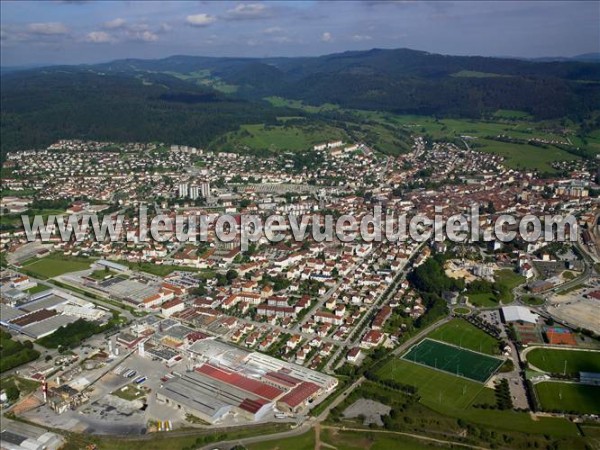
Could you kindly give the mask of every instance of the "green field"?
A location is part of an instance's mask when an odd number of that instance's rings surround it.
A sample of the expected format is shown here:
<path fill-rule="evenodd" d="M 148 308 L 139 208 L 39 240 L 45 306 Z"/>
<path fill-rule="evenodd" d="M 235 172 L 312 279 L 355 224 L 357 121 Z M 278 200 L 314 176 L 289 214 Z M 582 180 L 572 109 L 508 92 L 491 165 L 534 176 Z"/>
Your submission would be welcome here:
<path fill-rule="evenodd" d="M 388 154 L 397 154 L 408 150 L 411 133 L 425 135 L 437 140 L 450 140 L 462 142 L 462 136 L 468 136 L 472 138 L 469 142 L 470 147 L 478 151 L 497 154 L 505 158 L 505 164 L 511 168 L 532 169 L 536 168 L 546 172 L 556 172 L 551 166 L 552 162 L 579 159 L 579 157 L 548 143 L 545 148 L 529 144 L 525 141 L 536 138 L 566 142 L 570 141 L 573 148 L 584 148 L 592 155 L 600 152 L 600 132 L 592 132 L 587 134 L 584 141 L 579 136 L 579 125 L 569 121 L 562 125 L 557 121 L 534 121 L 530 115 L 523 111 L 499 110 L 486 119 L 438 119 L 429 116 L 399 115 L 381 112 L 343 109 L 335 105 L 327 104 L 318 106 L 308 105 L 298 101 L 275 97 L 265 98 L 274 106 L 299 109 L 307 113 L 315 114 L 336 110 L 346 115 L 345 120 L 350 126 L 353 139 L 367 142 L 376 149 Z M 471 71 L 461 71 L 453 75 L 457 77 L 495 77 L 499 74 Z M 501 134 L 521 142 L 502 142 L 494 139 Z"/>
<path fill-rule="evenodd" d="M 85 258 L 68 257 L 54 254 L 32 262 L 23 267 L 24 271 L 32 274 L 32 275 L 43 279 L 55 277 L 66 273 L 84 270 L 89 268 L 93 261 Z"/>
<path fill-rule="evenodd" d="M 116 261 L 120 264 L 126 265 L 132 270 L 140 271 L 159 276 L 163 277 L 168 275 L 175 271 L 197 272 L 197 269 L 192 268 L 187 266 L 169 265 L 156 264 L 145 262 L 139 263 L 124 261 Z"/>
<path fill-rule="evenodd" d="M 27 293 L 31 295 L 46 291 L 50 289 L 50 288 L 44 285 L 38 284 L 37 285 L 25 290 Z"/>
<path fill-rule="evenodd" d="M 355 431 L 325 428 L 321 428 L 321 441 L 339 450 L 362 450 L 366 449 L 373 450 L 388 450 L 392 449 L 411 450 L 425 450 L 433 448 L 451 448 L 445 446 L 437 447 L 433 447 L 428 441 L 415 439 L 394 433 L 373 433 L 367 437 L 368 430 L 362 431 Z M 278 450 L 287 450 L 288 447 L 280 446 Z M 315 447 L 306 447 L 312 449 Z M 328 448 L 323 446 L 322 449 Z M 268 447 L 274 449 L 274 447 Z"/>
<path fill-rule="evenodd" d="M 434 409 L 442 408 L 446 405 L 451 405 L 455 408 L 460 409 L 467 408 L 485 387 L 480 383 L 437 370 L 431 369 L 404 359 L 395 358 L 382 367 L 377 374 L 382 378 L 396 380 L 417 387 L 422 403 Z"/>
<path fill-rule="evenodd" d="M 589 351 L 553 349 L 547 348 L 534 348 L 526 354 L 526 360 L 532 365 L 545 372 L 562 374 L 565 370 L 565 360 L 566 362 L 566 375 L 577 376 L 580 371 L 593 372 L 600 372 L 600 351 Z"/>
<path fill-rule="evenodd" d="M 445 342 L 456 345 L 460 347 L 492 355 L 500 353 L 499 346 L 499 342 L 494 338 L 480 329 L 463 319 L 454 319 L 449 322 L 441 326 L 428 334 L 429 338 Z"/>
<path fill-rule="evenodd" d="M 381 379 L 389 379 L 417 387 L 420 403 L 434 411 L 450 417 L 459 418 L 491 428 L 509 430 L 525 433 L 544 434 L 555 436 L 573 437 L 579 435 L 575 424 L 563 419 L 542 417 L 533 420 L 529 413 L 476 408 L 471 406 L 478 404 L 495 404 L 495 398 L 493 390 L 485 387 L 482 384 L 406 361 L 396 358 L 389 361 L 376 372 Z"/>
<path fill-rule="evenodd" d="M 544 299 L 532 296 L 529 296 L 521 298 L 521 302 L 528 305 L 533 306 L 539 306 L 545 303 Z"/>
<path fill-rule="evenodd" d="M 582 385 L 573 383 L 557 382 L 538 382 L 535 387 L 539 401 L 543 410 L 548 411 L 558 411 L 573 412 L 581 414 L 600 414 L 600 386 L 596 386 Z"/>
<path fill-rule="evenodd" d="M 299 436 L 268 441 L 245 446 L 249 450 L 313 450 L 315 447 L 315 434 L 313 428 L 309 431 Z"/>
<path fill-rule="evenodd" d="M 484 354 L 429 339 L 425 339 L 413 347 L 401 357 L 405 360 L 428 366 L 435 369 L 440 370 L 476 381 L 483 382 L 489 378 L 502 365 L 503 360 L 485 355 Z M 452 331 L 448 331 L 449 336 L 456 337 L 456 330 Z"/>
<path fill-rule="evenodd" d="M 491 293 L 479 293 L 475 294 L 468 294 L 468 298 L 469 302 L 474 306 L 479 307 L 494 307 L 498 306 L 498 302 L 496 301 L 496 297 Z"/>
<path fill-rule="evenodd" d="M 229 133 L 225 136 L 223 142 L 219 142 L 219 146 L 226 151 L 234 151 L 247 149 L 277 152 L 311 150 L 313 145 L 338 140 L 349 141 L 346 134 L 343 130 L 325 124 L 309 122 L 305 124 L 299 123 L 289 124 L 285 120 L 282 125 L 248 124 L 241 126 L 240 130 Z"/>

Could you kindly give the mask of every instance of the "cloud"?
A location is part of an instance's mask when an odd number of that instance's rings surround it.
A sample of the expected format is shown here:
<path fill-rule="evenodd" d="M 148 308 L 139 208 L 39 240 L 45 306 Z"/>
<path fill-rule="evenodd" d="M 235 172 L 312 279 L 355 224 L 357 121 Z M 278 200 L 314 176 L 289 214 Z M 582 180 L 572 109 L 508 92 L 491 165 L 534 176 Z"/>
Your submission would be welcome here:
<path fill-rule="evenodd" d="M 104 28 L 111 29 L 115 29 L 122 28 L 126 23 L 125 19 L 119 18 L 115 18 L 115 19 L 108 21 L 103 24 Z"/>
<path fill-rule="evenodd" d="M 111 35 L 103 31 L 94 31 L 87 34 L 85 38 L 85 42 L 96 43 L 112 43 L 117 40 Z"/>
<path fill-rule="evenodd" d="M 157 34 L 153 32 L 147 30 L 145 31 L 129 32 L 129 37 L 133 40 L 144 42 L 154 42 L 159 40 L 159 38 Z"/>
<path fill-rule="evenodd" d="M 274 26 L 275 27 L 270 27 L 263 30 L 263 33 L 268 34 L 273 34 L 282 32 L 284 30 L 280 27 Z"/>
<path fill-rule="evenodd" d="M 357 42 L 368 41 L 373 39 L 372 36 L 366 35 L 353 35 L 352 38 L 352 40 Z"/>
<path fill-rule="evenodd" d="M 32 34 L 43 35 L 63 35 L 68 33 L 68 28 L 63 24 L 59 22 L 46 22 L 44 23 L 30 23 L 27 27 L 27 31 Z"/>
<path fill-rule="evenodd" d="M 239 3 L 234 8 L 230 9 L 226 12 L 225 18 L 235 20 L 256 19 L 270 16 L 270 10 L 264 4 L 258 3 Z"/>
<path fill-rule="evenodd" d="M 197 27 L 204 27 L 209 25 L 215 22 L 216 18 L 205 13 L 200 13 L 202 14 L 188 15 L 186 18 L 186 23 L 192 26 Z"/>
<path fill-rule="evenodd" d="M 331 33 L 329 32 L 324 32 L 321 37 L 321 41 L 324 42 L 331 42 L 333 38 Z"/>

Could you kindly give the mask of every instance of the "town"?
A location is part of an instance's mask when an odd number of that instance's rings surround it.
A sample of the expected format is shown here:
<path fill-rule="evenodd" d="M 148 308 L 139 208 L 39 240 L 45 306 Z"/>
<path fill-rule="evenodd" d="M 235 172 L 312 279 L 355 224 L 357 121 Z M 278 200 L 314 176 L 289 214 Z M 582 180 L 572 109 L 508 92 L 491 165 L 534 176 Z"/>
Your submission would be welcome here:
<path fill-rule="evenodd" d="M 421 388 L 433 369 L 466 392 L 476 388 L 502 392 L 502 408 L 540 412 L 545 416 L 598 418 L 598 404 L 572 401 L 579 387 L 595 399 L 600 379 L 596 365 L 600 351 L 598 212 L 599 173 L 586 161 L 566 163 L 563 178 L 540 178 L 536 172 L 505 168 L 502 157 L 470 149 L 467 137 L 462 143 L 432 142 L 417 136 L 410 152 L 396 157 L 380 155 L 364 143 L 333 141 L 316 145 L 309 152 L 261 158 L 231 153 L 217 153 L 182 145 L 61 140 L 45 149 L 10 153 L 3 167 L 12 174 L 2 179 L 3 230 L 0 235 L 6 269 L 2 270 L 2 331 L 3 365 L 2 403 L 14 416 L 58 428 L 129 434 L 158 433 L 191 426 L 224 428 L 242 424 L 278 423 L 305 427 L 316 409 L 336 410 L 339 390 L 349 388 L 339 377 Z M 388 213 L 467 215 L 474 205 L 480 206 L 480 234 L 490 233 L 494 216 L 501 214 L 572 214 L 578 219 L 578 235 L 568 242 L 436 242 L 294 241 L 289 235 L 281 242 L 258 241 L 243 251 L 238 240 L 220 243 L 211 228 L 207 242 L 158 242 L 139 239 L 138 210 L 146 206 L 151 214 L 205 216 L 211 224 L 219 214 L 323 214 L 366 216 L 376 204 Z M 63 240 L 56 229 L 48 239 L 27 240 L 19 214 L 25 213 L 45 216 L 92 213 L 113 218 L 123 213 L 128 241 Z M 563 402 L 553 397 L 558 388 Z"/>

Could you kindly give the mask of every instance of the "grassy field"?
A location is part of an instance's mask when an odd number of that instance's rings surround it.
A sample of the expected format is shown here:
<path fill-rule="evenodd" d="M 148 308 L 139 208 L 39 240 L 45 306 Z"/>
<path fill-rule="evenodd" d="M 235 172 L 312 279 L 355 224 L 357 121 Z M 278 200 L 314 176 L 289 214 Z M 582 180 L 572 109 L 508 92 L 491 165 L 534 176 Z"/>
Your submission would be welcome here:
<path fill-rule="evenodd" d="M 581 414 L 600 414 L 600 386 L 593 386 L 570 383 L 558 382 L 543 382 L 535 384 L 535 387 L 542 409 L 546 411 L 558 411 L 575 412 Z"/>
<path fill-rule="evenodd" d="M 197 272 L 197 270 L 190 267 L 185 266 L 169 265 L 161 265 L 149 263 L 145 262 L 139 263 L 124 261 L 118 261 L 118 263 L 128 266 L 130 269 L 140 271 L 159 276 L 163 277 L 168 275 L 175 271 Z"/>
<path fill-rule="evenodd" d="M 482 307 L 494 307 L 498 306 L 498 302 L 496 301 L 496 297 L 491 293 L 479 293 L 475 294 L 468 294 L 469 304 L 470 302 L 473 306 Z"/>
<path fill-rule="evenodd" d="M 218 143 L 225 151 L 232 151 L 248 149 L 253 150 L 265 150 L 273 152 L 298 151 L 310 150 L 313 145 L 338 140 L 348 141 L 348 137 L 343 130 L 324 124 L 316 123 L 296 124 L 289 124 L 285 123 L 277 126 L 260 124 L 251 124 L 243 125 L 240 130 L 226 134 L 224 143 Z"/>
<path fill-rule="evenodd" d="M 440 370 L 476 381 L 483 382 L 489 378 L 502 364 L 502 360 L 469 350 L 428 339 L 426 339 L 414 346 L 406 353 L 401 357 L 407 361 L 426 365 L 435 369 Z M 449 335 L 456 336 L 456 332 L 449 332 Z"/>
<path fill-rule="evenodd" d="M 563 373 L 565 369 L 565 360 L 566 362 L 566 373 L 573 376 L 578 375 L 579 371 L 596 372 L 600 372 L 600 352 L 569 350 L 542 348 L 535 348 L 526 354 L 527 361 L 532 365 L 544 371 L 551 373 Z"/>
<path fill-rule="evenodd" d="M 483 307 L 494 307 L 498 306 L 500 301 L 504 304 L 508 304 L 514 302 L 514 296 L 512 290 L 526 281 L 525 277 L 516 273 L 510 269 L 497 270 L 494 275 L 496 283 L 503 285 L 506 289 L 506 294 L 484 293 L 476 293 L 468 295 L 469 301 L 472 305 Z"/>
<path fill-rule="evenodd" d="M 521 301 L 526 304 L 532 306 L 539 306 L 545 303 L 544 299 L 532 296 L 529 296 L 521 298 Z"/>
<path fill-rule="evenodd" d="M 315 434 L 313 428 L 310 431 L 299 436 L 288 438 L 269 441 L 253 444 L 246 446 L 248 450 L 312 450 L 315 448 Z"/>
<path fill-rule="evenodd" d="M 68 257 L 60 255 L 54 254 L 32 262 L 23 267 L 24 270 L 31 273 L 35 276 L 43 279 L 55 277 L 66 273 L 84 270 L 89 268 L 93 261 L 85 258 Z"/>
<path fill-rule="evenodd" d="M 362 450 L 366 449 L 373 450 L 387 450 L 391 449 L 414 450 L 424 450 L 434 448 L 450 448 L 448 447 L 433 447 L 425 441 L 423 441 L 392 433 L 369 433 L 367 429 L 363 432 L 335 429 L 322 428 L 321 433 L 321 441 L 334 447 L 339 450 Z M 280 450 L 287 450 L 287 447 L 279 447 Z"/>
<path fill-rule="evenodd" d="M 417 387 L 423 404 L 434 409 L 450 404 L 459 409 L 468 407 L 484 388 L 483 384 L 436 370 L 432 369 L 401 359 L 394 359 L 381 368 L 378 375 L 385 379 L 392 379 Z"/>
<path fill-rule="evenodd" d="M 197 434 L 180 436 L 169 433 L 157 433 L 149 438 L 121 438 L 110 436 L 102 436 L 87 434 L 69 433 L 66 445 L 61 450 L 80 450 L 86 448 L 89 444 L 94 444 L 98 450 L 137 450 L 141 448 L 145 450 L 186 450 L 200 448 L 212 442 L 227 440 L 235 440 L 245 437 L 276 433 L 288 430 L 289 426 L 282 424 L 263 424 L 244 428 L 239 428 L 234 431 L 220 433 L 212 429 L 203 431 L 199 430 Z"/>
<path fill-rule="evenodd" d="M 38 285 L 32 287 L 28 289 L 25 291 L 31 295 L 46 291 L 50 289 L 50 288 L 44 285 L 42 285 L 38 284 Z"/>
<path fill-rule="evenodd" d="M 575 425 L 566 420 L 557 418 L 539 418 L 534 421 L 528 413 L 475 408 L 471 405 L 486 403 L 493 404 L 494 395 L 493 391 L 479 383 L 415 364 L 401 359 L 392 359 L 377 372 L 382 379 L 391 379 L 417 387 L 420 398 L 420 403 L 434 411 L 450 417 L 459 418 L 481 425 L 495 429 L 511 430 L 531 434 L 547 434 L 552 436 L 569 437 L 578 436 L 578 431 Z"/>
<path fill-rule="evenodd" d="M 427 337 L 440 341 L 447 342 L 465 348 L 492 355 L 500 353 L 499 348 L 499 342 L 491 336 L 463 319 L 454 319 L 431 332 Z"/>

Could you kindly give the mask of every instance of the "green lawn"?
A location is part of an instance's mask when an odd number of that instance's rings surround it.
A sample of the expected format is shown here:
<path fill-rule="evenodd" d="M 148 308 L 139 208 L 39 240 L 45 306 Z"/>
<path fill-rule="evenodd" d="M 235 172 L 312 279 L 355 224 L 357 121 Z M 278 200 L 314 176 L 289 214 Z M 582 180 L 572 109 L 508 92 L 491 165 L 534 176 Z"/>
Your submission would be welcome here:
<path fill-rule="evenodd" d="M 500 283 L 506 286 L 507 288 L 512 289 L 522 284 L 526 281 L 526 278 L 510 269 L 505 269 L 496 271 L 494 275 L 496 282 Z"/>
<path fill-rule="evenodd" d="M 66 273 L 79 271 L 88 269 L 93 262 L 93 260 L 84 258 L 70 257 L 54 254 L 35 261 L 23 267 L 24 271 L 28 272 L 37 277 L 45 279 L 48 278 L 52 278 Z"/>
<path fill-rule="evenodd" d="M 440 341 L 446 342 L 472 350 L 488 354 L 499 354 L 499 342 L 491 336 L 463 319 L 454 319 L 431 332 L 427 337 Z"/>
<path fill-rule="evenodd" d="M 121 264 L 127 265 L 130 269 L 140 271 L 159 276 L 163 277 L 168 275 L 175 271 L 197 272 L 197 269 L 185 266 L 154 264 L 146 262 L 139 263 L 123 261 L 117 261 Z"/>
<path fill-rule="evenodd" d="M 288 438 L 269 441 L 253 444 L 246 446 L 247 450 L 313 450 L 315 447 L 315 434 L 313 428 L 310 431 L 299 436 Z"/>
<path fill-rule="evenodd" d="M 412 439 L 409 437 L 391 433 L 369 433 L 367 429 L 364 432 L 321 428 L 321 441 L 334 447 L 339 450 L 362 450 L 366 449 L 375 450 L 388 450 L 392 449 L 413 450 L 425 450 L 433 448 L 450 448 L 448 447 L 433 447 L 424 440 Z M 279 450 L 287 450 L 287 447 L 279 447 Z M 322 449 L 328 448 L 321 446 Z"/>
<path fill-rule="evenodd" d="M 532 365 L 544 371 L 551 373 L 563 373 L 565 369 L 565 360 L 566 362 L 566 374 L 576 376 L 580 371 L 595 372 L 600 372 L 600 351 L 589 351 L 569 350 L 542 348 L 535 348 L 526 354 L 527 361 Z"/>
<path fill-rule="evenodd" d="M 50 288 L 44 285 L 38 284 L 37 285 L 32 287 L 28 289 L 25 291 L 31 295 L 46 291 L 50 289 Z"/>
<path fill-rule="evenodd" d="M 573 412 L 581 414 L 600 414 L 600 386 L 593 386 L 570 383 L 558 382 L 543 382 L 535 384 L 535 387 L 542 409 L 546 411 L 558 411 Z"/>
<path fill-rule="evenodd" d="M 521 301 L 526 304 L 532 306 L 539 306 L 545 303 L 544 299 L 532 296 L 527 296 L 522 298 L 521 297 Z"/>
<path fill-rule="evenodd" d="M 491 293 L 479 293 L 475 294 L 468 294 L 468 298 L 470 303 L 475 306 L 480 307 L 494 307 L 498 306 L 498 302 L 496 301 L 496 297 Z"/>

